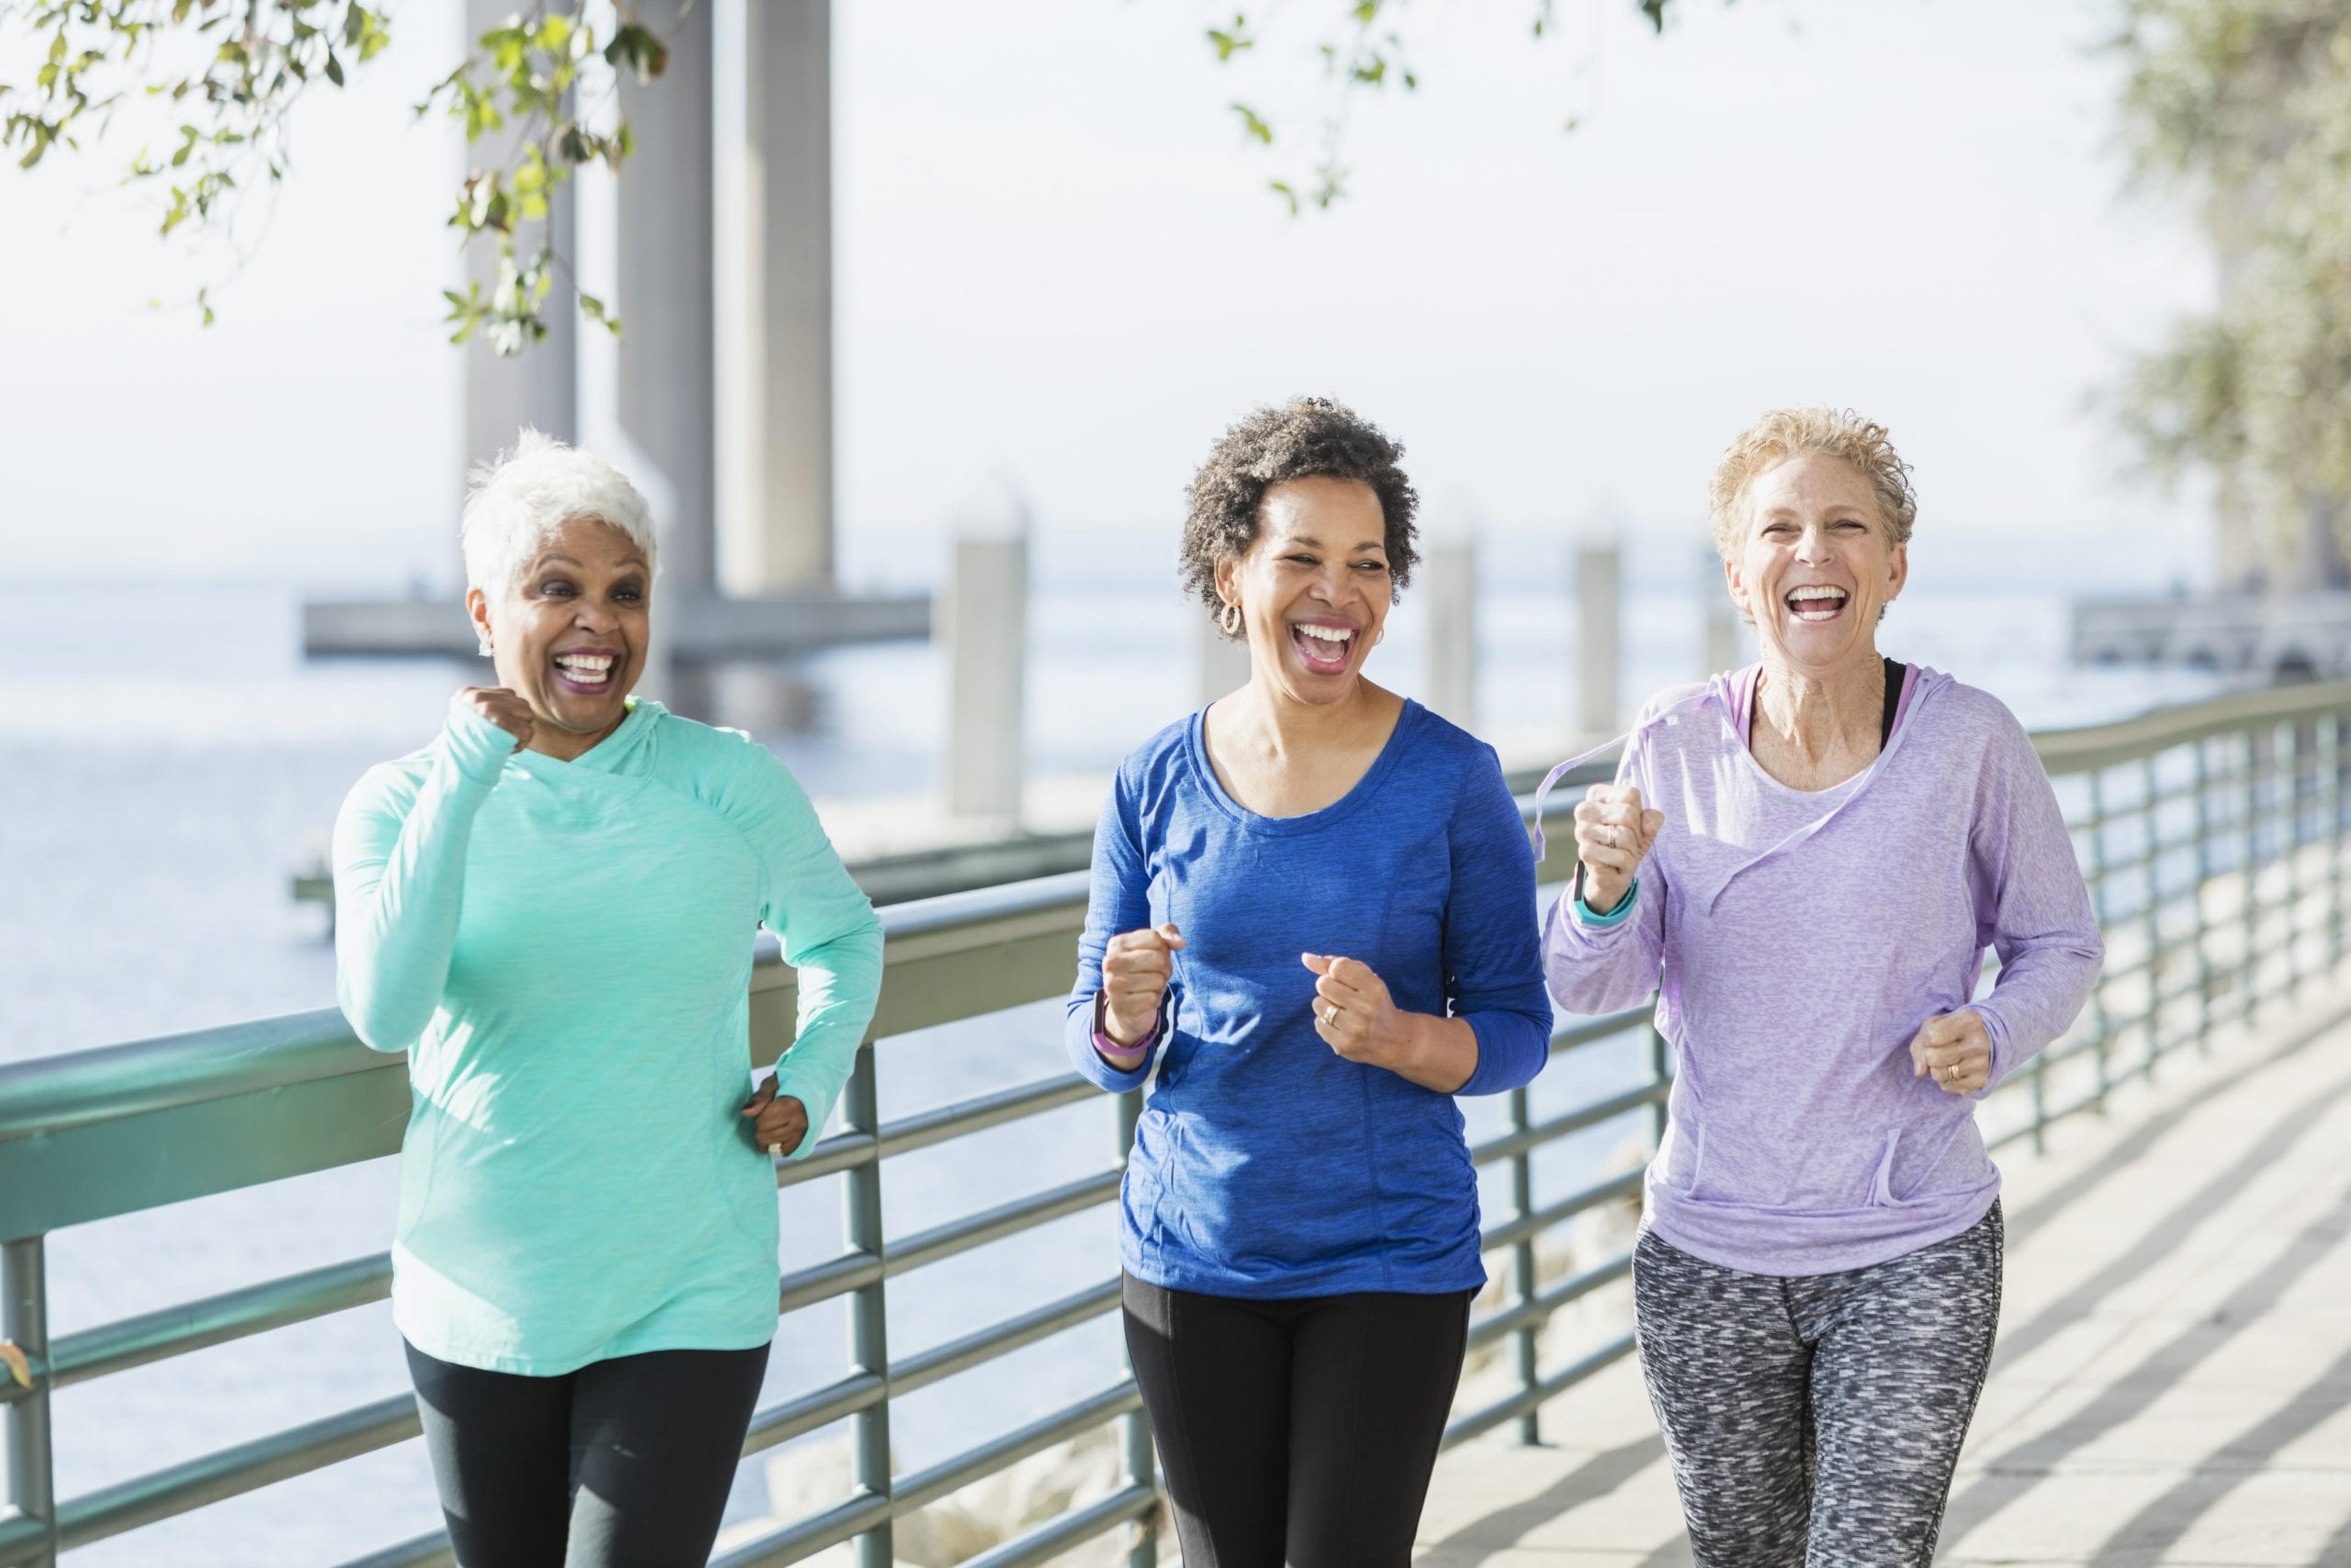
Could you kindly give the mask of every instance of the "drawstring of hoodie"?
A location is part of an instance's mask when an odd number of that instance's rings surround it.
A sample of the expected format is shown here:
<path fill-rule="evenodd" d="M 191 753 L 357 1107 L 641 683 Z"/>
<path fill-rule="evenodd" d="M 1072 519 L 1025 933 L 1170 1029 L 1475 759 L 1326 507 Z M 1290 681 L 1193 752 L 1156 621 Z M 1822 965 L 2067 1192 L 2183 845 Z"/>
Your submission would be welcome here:
<path fill-rule="evenodd" d="M 1736 731 L 1730 691 L 1733 676 L 1718 676 L 1699 692 L 1675 702 L 1637 725 L 1632 731 L 1552 768 L 1536 792 L 1533 847 L 1538 865 L 1543 860 L 1547 847 L 1541 826 L 1542 812 L 1551 790 L 1567 772 L 1631 741 L 1679 713 L 1715 702 Z M 1753 854 L 1731 868 L 1717 885 L 1698 897 L 1699 905 L 1708 914 L 1728 886 L 1749 869 L 1794 850 L 1827 827 L 1865 794 L 1897 746 L 1905 726 L 1898 726 L 1894 735 L 1834 807 L 1771 845 Z"/>

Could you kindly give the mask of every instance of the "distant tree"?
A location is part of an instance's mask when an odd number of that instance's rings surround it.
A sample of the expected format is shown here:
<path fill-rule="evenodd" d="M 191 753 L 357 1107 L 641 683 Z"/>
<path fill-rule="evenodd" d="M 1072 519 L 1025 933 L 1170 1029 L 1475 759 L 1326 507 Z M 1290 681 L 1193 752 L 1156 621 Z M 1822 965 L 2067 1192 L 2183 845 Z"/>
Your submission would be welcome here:
<path fill-rule="evenodd" d="M 2238 585 L 2343 586 L 2351 536 L 2351 0 L 2127 0 L 2119 46 L 2129 69 L 2122 120 L 2140 181 L 2188 197 L 2201 212 L 2221 264 L 2218 308 L 2178 326 L 2168 346 L 2135 365 L 2120 402 L 2123 423 L 2154 472 L 2169 478 L 2199 467 L 2217 479 L 2226 572 Z"/>
<path fill-rule="evenodd" d="M 296 104 L 321 81 L 338 88 L 391 42 L 389 9 L 351 0 L 0 0 L 0 48 L 30 64 L 31 75 L 0 79 L 0 142 L 24 169 L 106 138 L 118 118 L 136 122 L 140 141 L 124 183 L 156 193 L 161 234 L 228 225 L 245 196 L 285 179 L 292 166 L 288 122 Z M 492 284 L 444 290 L 455 342 L 482 333 L 505 355 L 544 337 L 555 269 L 568 263 L 549 244 L 549 193 L 581 165 L 601 162 L 617 172 L 631 152 L 631 130 L 616 110 L 619 74 L 647 81 L 663 72 L 667 51 L 626 0 L 605 10 L 615 21 L 601 37 L 584 0 L 537 0 L 474 41 L 465 57 L 416 106 L 418 115 L 445 114 L 483 154 L 458 184 L 449 222 L 466 245 L 496 247 Z M 619 330 L 602 300 L 580 293 L 581 313 Z M 206 323 L 214 319 L 209 287 L 194 301 Z"/>

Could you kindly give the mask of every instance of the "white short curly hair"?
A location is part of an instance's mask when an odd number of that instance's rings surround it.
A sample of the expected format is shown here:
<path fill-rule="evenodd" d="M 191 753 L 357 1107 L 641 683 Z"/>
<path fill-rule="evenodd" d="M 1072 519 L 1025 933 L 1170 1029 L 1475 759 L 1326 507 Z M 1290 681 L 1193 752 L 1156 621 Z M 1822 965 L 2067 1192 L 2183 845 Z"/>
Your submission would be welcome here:
<path fill-rule="evenodd" d="M 649 570 L 656 565 L 657 534 L 646 500 L 624 476 L 601 458 L 526 426 L 513 446 L 473 470 L 462 515 L 461 539 L 468 587 L 496 597 L 508 589 L 551 537 L 569 522 L 584 519 L 599 521 L 622 532 L 643 558 Z"/>

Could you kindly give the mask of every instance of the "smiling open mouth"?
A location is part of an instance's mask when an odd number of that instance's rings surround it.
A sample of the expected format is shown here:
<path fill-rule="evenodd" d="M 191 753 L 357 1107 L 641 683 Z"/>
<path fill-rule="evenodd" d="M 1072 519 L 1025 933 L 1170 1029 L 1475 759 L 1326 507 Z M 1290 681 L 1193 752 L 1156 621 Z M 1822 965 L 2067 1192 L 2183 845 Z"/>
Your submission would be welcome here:
<path fill-rule="evenodd" d="M 618 659 L 612 654 L 573 652 L 555 654 L 553 661 L 559 685 L 568 690 L 584 694 L 599 694 L 610 691 L 616 676 Z"/>
<path fill-rule="evenodd" d="M 1809 623 L 1821 623 L 1835 620 L 1845 609 L 1849 597 L 1847 591 L 1831 586 L 1808 586 L 1793 590 L 1786 597 L 1786 602 L 1795 620 Z"/>
<path fill-rule="evenodd" d="M 1343 672 L 1349 661 L 1356 633 L 1354 628 L 1322 622 L 1295 622 L 1290 627 L 1291 639 L 1301 661 L 1311 672 L 1322 674 L 1334 674 Z"/>

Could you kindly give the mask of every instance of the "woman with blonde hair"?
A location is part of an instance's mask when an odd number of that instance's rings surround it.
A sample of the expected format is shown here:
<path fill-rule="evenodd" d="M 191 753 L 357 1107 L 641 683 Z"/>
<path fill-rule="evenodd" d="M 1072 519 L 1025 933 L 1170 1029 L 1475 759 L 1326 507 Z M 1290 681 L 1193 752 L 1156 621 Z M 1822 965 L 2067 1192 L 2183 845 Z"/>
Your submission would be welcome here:
<path fill-rule="evenodd" d="M 1906 587 L 1916 504 L 1907 471 L 1883 428 L 1849 413 L 1799 407 L 1767 413 L 1732 444 L 1715 472 L 1709 499 L 1729 593 L 1760 635 L 1761 664 L 1652 700 L 1613 785 L 1595 786 L 1575 810 L 1576 882 L 1548 915 L 1544 951 L 1551 993 L 1564 1009 L 1603 1014 L 1658 992 L 1657 1023 L 1677 1052 L 1668 1130 L 1650 1169 L 1634 1270 L 1638 1347 L 1700 1568 L 1922 1568 L 1931 1560 L 1955 1463 L 1984 1378 L 1998 1321 L 2002 1260 L 1999 1180 L 1973 1117 L 1977 1102 L 2068 1026 L 2095 983 L 2103 948 L 2064 821 L 2024 730 L 1996 699 L 1938 673 L 1884 658 L 1875 643 L 1878 620 Z M 1987 946 L 2001 960 L 1990 994 L 1975 996 Z"/>

